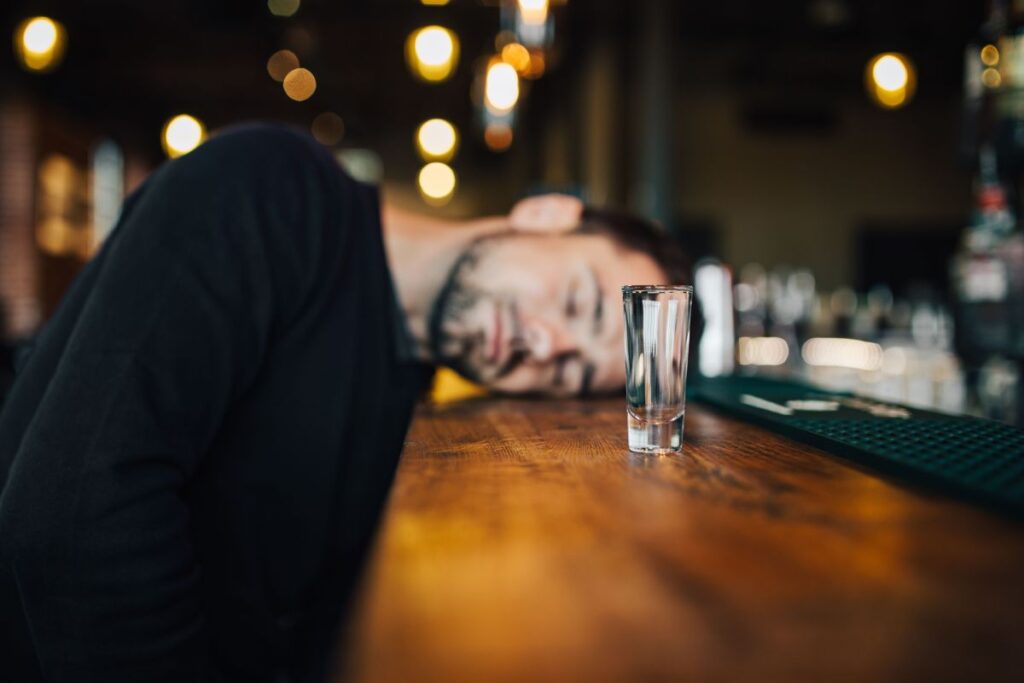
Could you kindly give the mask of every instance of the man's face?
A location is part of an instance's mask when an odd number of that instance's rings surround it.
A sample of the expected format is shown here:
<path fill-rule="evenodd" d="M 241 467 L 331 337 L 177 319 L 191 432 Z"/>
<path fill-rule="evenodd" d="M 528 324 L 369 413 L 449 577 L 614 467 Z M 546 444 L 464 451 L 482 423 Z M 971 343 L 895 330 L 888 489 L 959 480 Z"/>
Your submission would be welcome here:
<path fill-rule="evenodd" d="M 434 306 L 431 324 L 431 342 L 436 359 L 471 379 L 501 391 L 512 393 L 536 392 L 564 396 L 617 389 L 624 385 L 623 326 L 621 285 L 662 282 L 664 275 L 651 256 L 619 247 L 609 236 L 600 233 L 549 235 L 509 233 L 481 239 L 470 246 L 452 270 L 448 282 Z"/>

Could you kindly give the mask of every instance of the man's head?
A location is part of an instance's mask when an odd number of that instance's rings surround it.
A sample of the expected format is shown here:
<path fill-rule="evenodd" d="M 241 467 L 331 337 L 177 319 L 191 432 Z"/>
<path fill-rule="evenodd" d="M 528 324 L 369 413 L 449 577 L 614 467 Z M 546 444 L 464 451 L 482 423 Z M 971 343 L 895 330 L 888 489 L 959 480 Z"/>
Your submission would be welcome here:
<path fill-rule="evenodd" d="M 620 287 L 625 284 L 686 284 L 689 279 L 686 259 L 680 247 L 648 221 L 625 213 L 588 209 L 579 214 L 572 231 L 514 230 L 482 238 L 470 244 L 454 266 L 431 314 L 430 332 L 433 357 L 471 379 L 503 392 L 572 395 L 619 389 L 624 383 L 623 324 Z"/>

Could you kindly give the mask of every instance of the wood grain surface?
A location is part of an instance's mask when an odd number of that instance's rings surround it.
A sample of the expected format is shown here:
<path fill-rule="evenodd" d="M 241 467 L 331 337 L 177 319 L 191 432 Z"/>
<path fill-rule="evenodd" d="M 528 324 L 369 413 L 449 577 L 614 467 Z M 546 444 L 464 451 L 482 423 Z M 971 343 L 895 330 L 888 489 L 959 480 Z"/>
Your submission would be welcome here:
<path fill-rule="evenodd" d="M 797 681 L 1024 680 L 1024 524 L 904 486 L 827 454 L 692 405 L 687 415 L 682 456 L 638 456 L 626 450 L 623 401 L 551 402 L 482 399 L 445 406 L 422 406 L 414 421 L 354 617 L 342 642 L 338 680 L 369 683 L 487 681 Z"/>

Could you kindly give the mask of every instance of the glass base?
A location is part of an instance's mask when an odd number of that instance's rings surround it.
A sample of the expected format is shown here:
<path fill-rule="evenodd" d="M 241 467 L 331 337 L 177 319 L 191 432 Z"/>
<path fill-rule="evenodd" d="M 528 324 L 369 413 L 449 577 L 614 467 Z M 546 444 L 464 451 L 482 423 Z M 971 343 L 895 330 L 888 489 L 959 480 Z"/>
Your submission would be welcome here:
<path fill-rule="evenodd" d="M 684 415 L 674 420 L 666 422 L 658 422 L 644 421 L 636 418 L 627 411 L 628 439 L 629 450 L 639 453 L 659 454 L 680 453 L 683 442 Z"/>

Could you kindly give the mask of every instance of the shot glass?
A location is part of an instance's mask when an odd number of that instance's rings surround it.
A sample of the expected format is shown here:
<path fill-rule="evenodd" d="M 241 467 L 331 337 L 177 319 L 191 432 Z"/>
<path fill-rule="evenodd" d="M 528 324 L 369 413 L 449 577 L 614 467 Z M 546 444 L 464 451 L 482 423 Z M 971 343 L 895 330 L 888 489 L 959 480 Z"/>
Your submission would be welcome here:
<path fill-rule="evenodd" d="M 683 442 L 685 407 L 685 389 L 690 331 L 690 319 L 693 291 L 691 286 L 665 286 L 634 285 L 622 287 L 624 313 L 628 446 L 631 452 L 661 454 L 681 452 Z"/>

